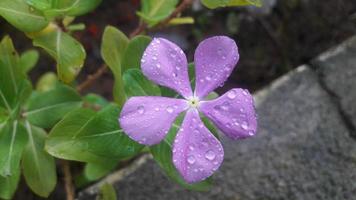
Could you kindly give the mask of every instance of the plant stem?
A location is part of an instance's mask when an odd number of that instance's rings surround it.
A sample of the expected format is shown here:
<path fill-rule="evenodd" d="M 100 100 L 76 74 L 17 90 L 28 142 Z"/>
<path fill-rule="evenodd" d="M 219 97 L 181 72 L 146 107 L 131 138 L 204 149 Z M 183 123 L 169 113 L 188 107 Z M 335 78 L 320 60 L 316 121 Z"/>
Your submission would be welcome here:
<path fill-rule="evenodd" d="M 86 80 L 79 85 L 78 85 L 76 89 L 77 89 L 78 92 L 82 92 L 82 91 L 90 86 L 100 77 L 107 71 L 107 67 L 104 63 L 94 74 L 91 74 L 87 76 Z"/>
<path fill-rule="evenodd" d="M 62 164 L 62 169 L 64 176 L 64 181 L 66 193 L 66 199 L 69 200 L 74 200 L 75 196 L 74 186 L 73 185 L 71 172 L 70 168 L 70 164 L 69 161 L 65 160 L 62 160 L 61 166 Z"/>

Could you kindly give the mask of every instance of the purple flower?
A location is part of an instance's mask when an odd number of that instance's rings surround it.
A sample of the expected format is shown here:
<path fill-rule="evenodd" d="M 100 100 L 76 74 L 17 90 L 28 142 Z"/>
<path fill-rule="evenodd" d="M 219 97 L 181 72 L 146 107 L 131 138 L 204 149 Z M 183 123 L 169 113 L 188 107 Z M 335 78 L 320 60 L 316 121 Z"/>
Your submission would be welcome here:
<path fill-rule="evenodd" d="M 231 39 L 225 36 L 215 36 L 207 39 L 200 43 L 195 53 L 194 57 L 196 76 L 196 81 L 194 94 L 191 88 L 188 75 L 188 65 L 186 57 L 181 49 L 173 43 L 165 39 L 157 38 L 152 41 L 145 51 L 141 61 L 141 68 L 146 77 L 158 84 L 172 89 L 178 92 L 184 99 L 153 96 L 133 97 L 129 99 L 123 107 L 119 121 L 122 128 L 129 137 L 142 144 L 149 145 L 158 144 L 165 137 L 176 118 L 181 112 L 186 112 L 184 119 L 175 139 L 172 151 L 173 162 L 176 168 L 186 181 L 190 183 L 201 181 L 212 175 L 220 167 L 225 153 L 220 142 L 205 126 L 199 117 L 201 113 L 208 118 L 224 133 L 230 138 L 235 140 L 255 135 L 257 127 L 253 98 L 247 90 L 241 89 L 232 89 L 217 99 L 209 100 L 203 99 L 212 91 L 224 83 L 233 70 L 239 59 L 237 44 Z"/>

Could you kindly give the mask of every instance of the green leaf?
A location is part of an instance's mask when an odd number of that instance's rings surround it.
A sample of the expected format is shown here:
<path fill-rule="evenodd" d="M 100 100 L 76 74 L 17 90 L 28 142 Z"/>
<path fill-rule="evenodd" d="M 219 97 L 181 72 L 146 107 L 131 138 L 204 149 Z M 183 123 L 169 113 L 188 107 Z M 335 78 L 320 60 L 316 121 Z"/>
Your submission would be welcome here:
<path fill-rule="evenodd" d="M 59 0 L 61 1 L 52 0 L 52 8 L 47 8 L 43 9 L 44 12 L 47 17 L 66 16 L 79 16 L 87 13 L 93 10 L 100 4 L 102 0 L 75 0 L 77 1 L 69 0 Z M 38 0 L 31 0 L 29 1 L 35 2 Z"/>
<path fill-rule="evenodd" d="M 83 66 L 86 55 L 86 53 L 82 45 L 76 40 L 72 37 L 66 33 L 62 32 L 60 29 L 54 32 L 50 32 L 46 34 L 39 35 L 39 36 L 34 38 L 33 42 L 34 46 L 37 46 L 42 48 L 48 53 L 56 60 L 57 64 L 57 71 L 59 79 L 66 83 L 69 83 L 73 81 Z"/>
<path fill-rule="evenodd" d="M 24 127 L 16 120 L 13 122 L 8 122 L 0 131 L 0 176 L 6 177 L 11 175 L 16 174 L 16 171 L 19 167 L 20 162 L 23 150 L 27 142 L 27 137 L 26 132 Z"/>
<path fill-rule="evenodd" d="M 120 111 L 115 105 L 110 105 L 97 113 L 92 110 L 82 108 L 71 112 L 62 119 L 51 131 L 49 137 L 46 142 L 46 150 L 52 155 L 59 158 L 78 161 L 95 163 L 100 162 L 107 162 L 107 160 L 116 159 L 123 159 L 137 154 L 144 147 L 130 139 L 120 128 L 117 120 Z"/>
<path fill-rule="evenodd" d="M 25 1 L 26 0 L 1 0 L 0 3 L 0 15 L 4 18 L 11 24 L 22 31 L 27 32 L 32 32 L 39 31 L 46 27 L 48 23 L 44 16 L 41 15 L 40 12 L 36 11 L 29 6 Z"/>
<path fill-rule="evenodd" d="M 35 125 L 44 128 L 50 128 L 54 125 L 67 113 L 71 111 L 76 108 L 80 107 L 82 103 L 81 98 L 75 90 L 67 86 L 63 85 L 59 85 L 54 89 L 46 92 L 40 93 L 34 96 L 29 100 L 28 104 L 28 108 L 27 112 L 23 113 L 23 116 L 27 117 L 30 122 Z"/>
<path fill-rule="evenodd" d="M 40 92 L 45 92 L 51 90 L 55 88 L 57 84 L 59 84 L 56 74 L 52 72 L 48 72 L 44 74 L 39 78 L 39 79 L 36 84 L 36 90 Z"/>
<path fill-rule="evenodd" d="M 99 200 L 115 200 L 117 199 L 116 192 L 113 186 L 107 183 L 102 186 L 101 185 L 99 196 L 96 198 Z"/>
<path fill-rule="evenodd" d="M 19 87 L 20 82 L 26 77 L 20 68 L 19 63 L 19 58 L 11 40 L 10 37 L 6 36 L 2 40 L 0 44 L 0 107 L 3 107 L 7 109 L 9 114 L 16 103 L 16 97 L 19 93 L 20 88 Z"/>
<path fill-rule="evenodd" d="M 179 18 L 174 18 L 169 21 L 169 25 L 175 25 L 190 24 L 194 24 L 194 18 L 190 17 L 177 17 Z"/>
<path fill-rule="evenodd" d="M 99 95 L 92 93 L 90 93 L 85 96 L 84 97 L 83 99 L 85 107 L 91 107 L 95 109 L 93 110 L 99 110 L 99 109 L 104 107 L 110 104 L 105 98 Z"/>
<path fill-rule="evenodd" d="M 20 168 L 16 168 L 11 176 L 4 177 L 0 176 L 0 198 L 3 199 L 12 199 L 12 197 L 17 189 L 20 178 Z"/>
<path fill-rule="evenodd" d="M 37 50 L 36 50 L 33 49 L 25 51 L 22 55 L 21 53 L 20 62 L 20 66 L 22 69 L 24 73 L 28 73 L 37 63 L 39 58 L 39 54 Z"/>
<path fill-rule="evenodd" d="M 209 178 L 206 180 L 199 183 L 193 184 L 189 184 L 185 182 L 179 173 L 176 169 L 172 161 L 172 147 L 174 140 L 175 137 L 179 129 L 183 119 L 183 114 L 181 114 L 176 120 L 173 125 L 165 139 L 160 143 L 156 145 L 150 147 L 150 150 L 154 158 L 159 165 L 165 172 L 169 178 L 170 178 L 185 188 L 192 190 L 202 191 L 206 191 L 210 189 L 212 185 L 212 180 Z"/>
<path fill-rule="evenodd" d="M 262 4 L 261 0 L 201 0 L 202 4 L 211 9 L 212 9 L 220 7 L 235 6 L 246 6 L 248 5 L 261 6 Z"/>
<path fill-rule="evenodd" d="M 122 106 L 126 99 L 122 79 L 122 68 L 121 63 L 124 56 L 125 51 L 130 40 L 119 30 L 111 26 L 107 26 L 104 31 L 102 41 L 101 54 L 105 62 L 109 67 L 113 73 L 115 78 L 115 81 L 113 94 L 115 102 L 120 106 Z"/>
<path fill-rule="evenodd" d="M 124 55 L 122 62 L 122 70 L 123 74 L 127 69 L 135 68 L 139 69 L 141 65 L 141 59 L 146 48 L 149 44 L 151 42 L 151 38 L 146 36 L 139 35 L 139 36 L 134 37 L 129 43 Z"/>
<path fill-rule="evenodd" d="M 174 10 L 177 4 L 178 4 L 178 0 L 141 0 L 141 3 L 142 7 L 140 12 L 137 12 L 138 15 L 149 24 L 150 28 L 151 27 L 157 24 L 161 21 L 165 19 L 170 16 L 170 15 Z"/>
<path fill-rule="evenodd" d="M 85 176 L 88 180 L 93 181 L 98 180 L 98 179 L 103 177 L 108 174 L 114 169 L 115 169 L 119 162 L 116 160 L 108 160 L 108 162 L 100 163 L 87 163 L 84 169 Z"/>
<path fill-rule="evenodd" d="M 160 88 L 152 82 L 145 77 L 142 72 L 138 69 L 130 69 L 125 72 L 123 76 L 123 80 L 125 92 L 127 97 L 136 96 L 159 96 L 161 95 Z"/>
<path fill-rule="evenodd" d="M 23 172 L 27 185 L 38 195 L 44 197 L 48 197 L 50 193 L 54 190 L 57 180 L 56 172 L 56 168 L 54 158 L 44 151 L 44 145 L 46 137 L 45 131 L 39 128 L 32 126 L 26 121 L 25 125 L 29 140 L 22 157 L 22 166 Z"/>

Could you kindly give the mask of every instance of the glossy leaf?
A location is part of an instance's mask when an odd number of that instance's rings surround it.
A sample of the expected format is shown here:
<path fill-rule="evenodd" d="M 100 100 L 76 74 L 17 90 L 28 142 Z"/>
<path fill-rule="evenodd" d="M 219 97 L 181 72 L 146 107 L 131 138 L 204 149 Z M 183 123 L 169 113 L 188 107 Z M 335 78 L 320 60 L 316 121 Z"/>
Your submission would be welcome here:
<path fill-rule="evenodd" d="M 113 186 L 107 183 L 103 185 L 102 185 L 99 192 L 99 196 L 96 198 L 99 200 L 115 200 L 117 199 L 116 192 Z"/>
<path fill-rule="evenodd" d="M 202 3 L 207 7 L 212 9 L 220 7 L 235 6 L 246 6 L 248 5 L 261 6 L 261 0 L 201 0 Z"/>
<path fill-rule="evenodd" d="M 159 87 L 145 77 L 141 71 L 142 70 L 136 69 L 129 69 L 124 73 L 123 78 L 124 87 L 126 95 L 128 98 L 132 96 L 160 96 L 161 92 Z"/>
<path fill-rule="evenodd" d="M 79 42 L 69 35 L 59 30 L 47 33 L 34 38 L 33 42 L 34 46 L 37 46 L 42 48 L 48 53 L 56 60 L 57 64 L 57 72 L 59 79 L 66 83 L 69 83 L 73 81 L 83 66 L 86 55 L 86 53 L 83 47 Z"/>
<path fill-rule="evenodd" d="M 178 3 L 178 0 L 141 0 L 141 11 L 137 13 L 139 16 L 149 24 L 149 26 L 153 26 L 157 24 L 161 21 L 167 18 L 173 12 L 175 8 Z"/>
<path fill-rule="evenodd" d="M 28 105 L 28 110 L 23 115 L 33 124 L 40 127 L 45 128 L 49 128 L 56 124 L 63 116 L 74 109 L 78 108 L 82 105 L 81 98 L 77 92 L 73 89 L 67 86 L 63 85 L 59 85 L 54 89 L 46 92 L 40 93 L 34 96 L 29 100 Z"/>
<path fill-rule="evenodd" d="M 21 53 L 20 60 L 20 66 L 22 69 L 24 73 L 28 73 L 37 63 L 39 58 L 39 54 L 37 50 L 36 50 L 33 49 L 25 51 L 22 55 Z"/>
<path fill-rule="evenodd" d="M 39 31 L 46 27 L 48 23 L 44 16 L 41 15 L 41 13 L 33 9 L 25 2 L 27 0 L 1 0 L 0 3 L 0 15 L 4 18 L 11 24 L 22 31 L 27 32 L 32 32 Z"/>
<path fill-rule="evenodd" d="M 52 1 L 52 6 L 49 10 L 48 8 L 43 10 L 45 15 L 48 17 L 63 16 L 79 16 L 87 13 L 93 10 L 100 4 L 102 0 L 75 0 L 77 1 L 69 0 L 61 0 L 59 1 Z M 38 0 L 31 0 L 29 1 L 35 2 Z"/>
<path fill-rule="evenodd" d="M 122 80 L 122 68 L 121 63 L 124 56 L 125 51 L 130 40 L 119 30 L 111 26 L 107 26 L 104 31 L 102 41 L 101 54 L 105 62 L 109 67 L 113 73 L 115 78 L 115 81 L 113 94 L 115 102 L 120 106 L 122 106 L 126 99 Z"/>
<path fill-rule="evenodd" d="M 21 175 L 20 168 L 16 168 L 11 176 L 4 177 L 0 176 L 0 199 L 12 199 L 12 197 L 17 189 L 20 178 L 20 173 Z"/>
<path fill-rule="evenodd" d="M 92 93 L 90 93 L 88 94 L 83 97 L 84 103 L 84 104 L 99 108 L 102 108 L 110 104 L 109 103 L 109 102 L 103 97 L 99 95 Z"/>
<path fill-rule="evenodd" d="M 65 116 L 51 131 L 49 137 L 46 142 L 46 150 L 52 155 L 59 158 L 87 162 L 105 162 L 110 159 L 120 159 L 130 157 L 137 154 L 143 147 L 129 138 L 120 128 L 117 121 L 117 117 L 119 116 L 119 110 L 116 106 L 110 105 L 97 113 L 93 110 L 81 108 L 74 111 Z"/>
<path fill-rule="evenodd" d="M 16 171 L 19 167 L 22 154 L 23 150 L 26 145 L 27 141 L 27 137 L 25 129 L 17 120 L 13 122 L 8 122 L 0 131 L 0 176 L 6 177 L 11 175 L 16 174 Z"/>
<path fill-rule="evenodd" d="M 87 180 L 92 181 L 98 180 L 98 179 L 103 177 L 108 174 L 118 165 L 118 161 L 113 159 L 102 163 L 87 163 L 84 169 L 84 173 Z"/>
<path fill-rule="evenodd" d="M 54 89 L 59 82 L 57 77 L 55 73 L 51 72 L 46 72 L 48 73 L 43 74 L 38 80 L 36 84 L 36 90 L 40 92 L 45 92 Z"/>
<path fill-rule="evenodd" d="M 31 126 L 27 121 L 25 125 L 29 140 L 22 157 L 22 166 L 24 177 L 28 186 L 38 195 L 44 197 L 48 197 L 50 193 L 54 190 L 57 180 L 56 172 L 56 168 L 54 158 L 47 153 L 44 149 L 44 144 L 46 136 L 45 131 L 39 128 Z"/>
<path fill-rule="evenodd" d="M 160 143 L 149 148 L 154 158 L 161 168 L 164 170 L 168 177 L 169 177 L 180 185 L 188 189 L 202 191 L 206 191 L 211 188 L 212 184 L 212 180 L 209 178 L 206 180 L 199 183 L 193 184 L 189 184 L 185 182 L 175 167 L 172 161 L 172 148 L 175 136 L 176 136 L 178 130 L 181 125 L 183 117 L 183 115 L 180 115 L 174 123 L 168 134 L 164 140 Z"/>
<path fill-rule="evenodd" d="M 124 54 L 124 56 L 122 62 L 122 70 L 123 74 L 127 69 L 135 68 L 140 69 L 141 63 L 141 59 L 146 48 L 149 44 L 151 42 L 151 38 L 146 36 L 139 35 L 130 40 L 130 41 Z"/>
<path fill-rule="evenodd" d="M 25 78 L 24 74 L 20 68 L 19 63 L 19 58 L 10 38 L 7 36 L 2 39 L 0 46 L 0 106 L 6 108 L 8 111 L 10 113 L 16 102 L 16 97 L 19 92 L 19 85 L 21 81 Z"/>

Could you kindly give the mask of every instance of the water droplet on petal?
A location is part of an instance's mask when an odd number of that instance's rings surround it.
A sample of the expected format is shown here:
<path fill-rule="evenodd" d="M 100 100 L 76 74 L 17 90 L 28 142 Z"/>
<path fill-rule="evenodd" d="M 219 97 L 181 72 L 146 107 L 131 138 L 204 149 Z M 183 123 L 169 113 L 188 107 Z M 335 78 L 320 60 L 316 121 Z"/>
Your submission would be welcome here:
<path fill-rule="evenodd" d="M 157 68 L 160 68 L 161 66 L 158 62 L 156 65 Z"/>
<path fill-rule="evenodd" d="M 145 111 L 144 106 L 139 106 L 138 105 L 137 110 L 139 114 L 143 114 Z"/>
<path fill-rule="evenodd" d="M 153 60 L 157 60 L 157 57 L 155 56 L 152 57 Z"/>
<path fill-rule="evenodd" d="M 253 137 L 254 133 L 253 131 L 249 131 L 248 133 L 251 137 L 252 135 Z"/>
<path fill-rule="evenodd" d="M 229 91 L 227 95 L 229 99 L 234 99 L 236 96 L 236 92 L 234 90 L 230 90 L 232 91 Z"/>
<path fill-rule="evenodd" d="M 191 150 L 195 150 L 194 149 L 193 145 L 189 145 L 189 149 Z"/>
<path fill-rule="evenodd" d="M 169 113 L 173 113 L 174 109 L 170 106 L 169 105 L 166 109 L 167 112 Z"/>
<path fill-rule="evenodd" d="M 192 155 L 190 156 L 188 156 L 187 161 L 189 164 L 194 164 L 196 160 L 194 156 Z"/>
<path fill-rule="evenodd" d="M 215 151 L 209 150 L 208 150 L 205 155 L 205 158 L 209 160 L 214 160 L 216 156 L 214 152 Z"/>
<path fill-rule="evenodd" d="M 245 122 L 242 122 L 241 127 L 245 130 L 249 129 L 248 128 L 248 126 L 247 122 L 243 121 Z"/>

